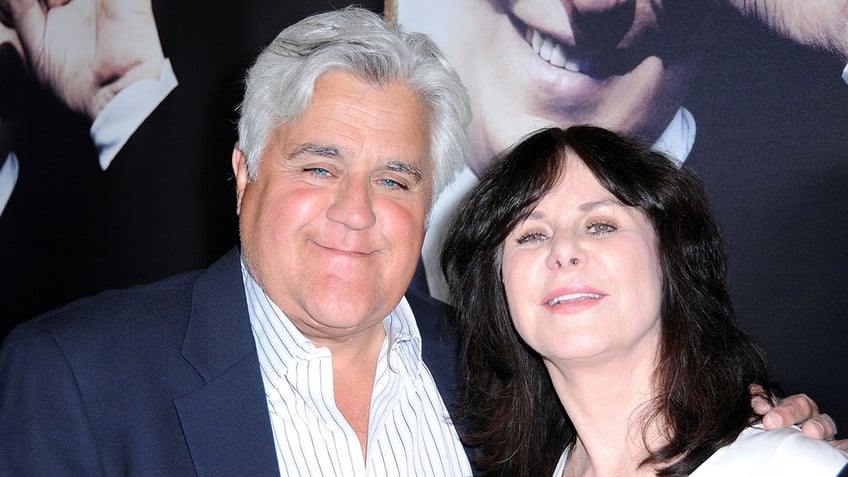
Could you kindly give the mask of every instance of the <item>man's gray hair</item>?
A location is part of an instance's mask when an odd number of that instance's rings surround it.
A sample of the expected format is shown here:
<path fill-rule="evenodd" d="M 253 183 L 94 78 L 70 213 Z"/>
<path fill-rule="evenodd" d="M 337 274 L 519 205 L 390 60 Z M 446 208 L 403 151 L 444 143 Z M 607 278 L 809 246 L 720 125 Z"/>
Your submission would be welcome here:
<path fill-rule="evenodd" d="M 465 164 L 467 144 L 466 129 L 471 118 L 469 96 L 458 76 L 434 42 L 423 34 L 403 32 L 400 27 L 386 23 L 379 15 L 361 8 L 351 7 L 312 16 L 286 28 L 260 54 L 247 74 L 245 96 L 240 108 L 238 128 L 240 148 L 246 154 L 249 180 L 256 180 L 260 159 L 272 130 L 297 118 L 306 108 L 312 96 L 316 79 L 324 73 L 338 71 L 349 73 L 369 84 L 380 86 L 397 81 L 410 88 L 431 111 L 431 148 L 434 165 L 434 197 L 451 181 L 458 170 Z"/>

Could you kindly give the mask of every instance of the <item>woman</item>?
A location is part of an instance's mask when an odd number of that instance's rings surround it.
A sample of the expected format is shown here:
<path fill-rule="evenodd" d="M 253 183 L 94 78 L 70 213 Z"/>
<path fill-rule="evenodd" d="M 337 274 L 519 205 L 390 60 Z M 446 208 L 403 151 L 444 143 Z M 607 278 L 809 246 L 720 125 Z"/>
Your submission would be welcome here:
<path fill-rule="evenodd" d="M 504 475 L 713 475 L 715 467 L 743 474 L 749 467 L 762 475 L 776 475 L 776 470 L 813 475 L 835 475 L 848 459 L 842 451 L 790 429 L 766 434 L 750 424 L 757 419 L 750 406 L 749 383 L 771 388 L 763 353 L 735 323 L 725 280 L 725 253 L 699 178 L 642 144 L 596 127 L 578 126 L 562 130 L 553 127 L 534 134 L 498 160 L 466 198 L 455 217 L 445 241 L 442 264 L 457 310 L 464 358 L 466 441 L 478 448 L 477 461 L 482 470 Z"/>

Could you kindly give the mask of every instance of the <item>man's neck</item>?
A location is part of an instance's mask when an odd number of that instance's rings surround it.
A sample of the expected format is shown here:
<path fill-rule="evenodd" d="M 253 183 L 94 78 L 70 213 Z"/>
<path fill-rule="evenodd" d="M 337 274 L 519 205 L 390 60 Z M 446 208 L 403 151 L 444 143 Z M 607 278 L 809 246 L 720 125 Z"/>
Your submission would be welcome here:
<path fill-rule="evenodd" d="M 337 407 L 355 432 L 360 442 L 363 458 L 367 456 L 367 447 L 370 411 L 378 359 L 385 337 L 385 332 L 376 347 L 372 346 L 361 349 L 360 354 L 339 359 L 333 353 L 333 390 Z"/>

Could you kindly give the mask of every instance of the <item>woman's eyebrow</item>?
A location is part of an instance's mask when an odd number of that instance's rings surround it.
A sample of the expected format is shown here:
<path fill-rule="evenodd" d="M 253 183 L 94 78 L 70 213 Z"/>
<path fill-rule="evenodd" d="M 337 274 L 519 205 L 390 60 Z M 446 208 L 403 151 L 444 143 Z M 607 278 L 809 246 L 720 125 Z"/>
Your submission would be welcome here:
<path fill-rule="evenodd" d="M 609 206 L 620 206 L 624 204 L 616 200 L 610 199 L 605 199 L 603 200 L 593 201 L 581 204 L 578 208 L 581 211 L 585 212 L 597 209 L 602 207 Z"/>

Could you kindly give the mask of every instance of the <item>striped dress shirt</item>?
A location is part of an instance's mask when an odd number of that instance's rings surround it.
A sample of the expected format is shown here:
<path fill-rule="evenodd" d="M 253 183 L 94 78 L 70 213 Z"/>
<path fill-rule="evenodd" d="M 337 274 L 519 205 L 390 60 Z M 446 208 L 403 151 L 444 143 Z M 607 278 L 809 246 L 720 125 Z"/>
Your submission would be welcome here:
<path fill-rule="evenodd" d="M 354 431 L 335 404 L 331 352 L 326 348 L 317 348 L 303 336 L 253 279 L 242 262 L 242 271 L 251 324 L 256 344 L 272 426 L 278 463 L 282 476 L 470 476 L 472 472 L 466 455 L 430 372 L 421 359 L 421 338 L 410 307 L 405 298 L 382 322 L 387 334 L 379 354 L 370 410 L 366 461 L 362 454 L 360 443 Z"/>

